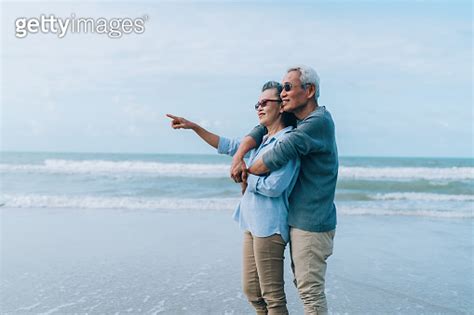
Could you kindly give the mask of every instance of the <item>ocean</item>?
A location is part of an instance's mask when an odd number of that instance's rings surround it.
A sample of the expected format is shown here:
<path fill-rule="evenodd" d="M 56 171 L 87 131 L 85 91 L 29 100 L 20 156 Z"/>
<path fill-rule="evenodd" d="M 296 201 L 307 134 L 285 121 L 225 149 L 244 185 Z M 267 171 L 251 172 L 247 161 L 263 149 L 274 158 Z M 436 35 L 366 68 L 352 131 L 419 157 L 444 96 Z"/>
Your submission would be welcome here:
<path fill-rule="evenodd" d="M 0 204 L 8 208 L 112 209 L 144 209 L 191 210 L 232 210 L 240 199 L 240 187 L 229 178 L 230 157 L 217 155 L 162 154 L 56 153 L 2 152 L 0 158 L 1 191 Z M 388 216 L 393 215 L 450 218 L 473 218 L 474 185 L 474 159 L 450 158 L 407 158 L 341 157 L 335 203 L 339 214 L 352 215 Z"/>
<path fill-rule="evenodd" d="M 230 215 L 239 201 L 240 187 L 228 177 L 230 158 L 217 155 L 32 153 L 4 152 L 1 156 L 0 232 L 1 242 L 0 313 L 5 314 L 234 314 L 251 314 L 252 309 L 241 289 L 241 231 Z M 474 161 L 470 159 L 341 157 L 336 199 L 338 224 L 333 255 L 328 260 L 326 291 L 331 314 L 470 314 L 473 308 L 472 255 Z M 285 288 L 290 314 L 303 314 L 303 306 L 293 282 L 287 246 L 285 268 Z"/>

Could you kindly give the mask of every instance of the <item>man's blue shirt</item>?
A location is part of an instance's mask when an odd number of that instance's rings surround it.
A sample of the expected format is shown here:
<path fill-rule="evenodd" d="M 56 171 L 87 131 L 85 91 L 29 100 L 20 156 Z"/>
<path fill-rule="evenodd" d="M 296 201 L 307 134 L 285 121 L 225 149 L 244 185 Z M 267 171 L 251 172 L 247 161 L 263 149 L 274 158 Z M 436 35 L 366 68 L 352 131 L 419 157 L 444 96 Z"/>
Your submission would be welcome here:
<path fill-rule="evenodd" d="M 325 232 L 335 229 L 337 221 L 334 201 L 338 170 L 338 156 L 335 135 L 335 126 L 331 116 L 324 106 L 319 106 L 306 118 L 298 122 L 297 128 L 285 134 L 272 149 L 266 152 L 262 158 L 265 165 L 273 172 L 278 170 L 290 160 L 297 158 L 301 158 L 301 167 L 296 184 L 289 198 L 290 205 L 288 222 L 290 226 L 300 229 L 313 232 Z M 260 125 L 253 129 L 249 135 L 259 144 L 267 129 Z"/>

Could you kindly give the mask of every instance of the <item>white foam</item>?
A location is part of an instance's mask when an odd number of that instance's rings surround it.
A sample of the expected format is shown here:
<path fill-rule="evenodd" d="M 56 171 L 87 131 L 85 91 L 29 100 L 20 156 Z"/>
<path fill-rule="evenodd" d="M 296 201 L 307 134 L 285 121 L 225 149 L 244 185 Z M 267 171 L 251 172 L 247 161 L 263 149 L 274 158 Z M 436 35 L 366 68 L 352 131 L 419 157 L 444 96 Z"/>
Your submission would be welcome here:
<path fill-rule="evenodd" d="M 81 161 L 57 159 L 46 159 L 43 164 L 0 164 L 0 172 L 9 172 L 43 173 L 74 174 L 111 175 L 129 174 L 154 175 L 166 177 L 228 177 L 230 165 L 224 164 L 169 163 L 142 161 L 119 161 L 97 160 L 81 160 Z M 352 167 L 340 166 L 339 171 L 339 179 L 349 180 L 354 179 L 381 180 L 414 180 L 418 179 L 433 180 L 474 180 L 474 168 L 470 167 L 451 167 L 441 168 L 419 167 Z"/>
<path fill-rule="evenodd" d="M 454 195 L 444 194 L 422 193 L 418 193 L 406 192 L 402 193 L 393 193 L 377 194 L 369 197 L 372 199 L 379 200 L 409 200 L 430 201 L 474 201 L 474 195 Z"/>
<path fill-rule="evenodd" d="M 5 203 L 4 207 L 19 208 L 69 208 L 92 209 L 166 209 L 189 210 L 221 210 L 234 209 L 240 200 L 239 198 L 192 198 L 188 199 L 168 198 L 151 198 L 129 197 L 107 197 L 85 196 L 71 196 L 29 194 L 25 195 L 3 195 L 2 199 Z"/>
<path fill-rule="evenodd" d="M 169 198 L 153 198 L 125 197 L 105 197 L 83 196 L 57 196 L 33 194 L 27 195 L 4 195 L 0 198 L 5 201 L 5 207 L 10 208 L 40 208 L 83 209 L 126 209 L 131 210 L 135 209 L 156 210 L 160 209 L 167 210 L 233 210 L 241 199 L 237 198 L 191 198 L 187 199 Z M 345 204 L 338 205 L 338 213 L 346 215 L 377 215 L 419 216 L 426 217 L 455 218 L 474 218 L 474 214 L 472 210 L 465 211 L 466 207 L 443 210 L 409 209 L 393 209 L 390 204 L 386 203 L 369 207 L 352 206 Z"/>
<path fill-rule="evenodd" d="M 156 305 L 146 312 L 146 314 L 150 314 L 155 315 L 164 312 L 166 310 L 164 306 L 166 301 L 167 300 L 162 300 L 160 301 L 159 301 L 157 305 Z"/>
<path fill-rule="evenodd" d="M 224 164 L 208 164 L 186 163 L 167 163 L 155 162 L 133 161 L 121 161 L 89 160 L 77 161 L 69 160 L 49 159 L 44 161 L 44 164 L 22 164 L 18 165 L 12 164 L 0 164 L 0 171 L 5 172 L 49 173 L 70 174 L 91 174 L 95 175 L 114 174 L 148 174 L 171 177 L 228 177 L 230 165 Z"/>
<path fill-rule="evenodd" d="M 64 303 L 66 304 L 59 305 L 45 312 L 39 314 L 45 315 L 48 315 L 59 311 L 60 309 L 71 306 L 76 305 L 76 303 Z"/>
<path fill-rule="evenodd" d="M 22 311 L 30 311 L 37 307 L 38 306 L 42 304 L 39 302 L 37 303 L 36 303 L 32 305 L 28 306 L 20 307 L 15 310 L 15 312 Z"/>
<path fill-rule="evenodd" d="M 470 167 L 453 167 L 441 168 L 419 167 L 348 167 L 340 166 L 339 170 L 340 178 L 345 179 L 358 179 L 381 180 L 392 179 L 411 180 L 415 179 L 438 180 L 474 180 L 474 168 Z"/>
<path fill-rule="evenodd" d="M 411 216 L 422 217 L 445 218 L 451 218 L 470 219 L 474 218 L 474 213 L 472 212 L 445 211 L 427 210 L 408 210 L 386 209 L 373 209 L 369 208 L 349 207 L 338 207 L 338 213 L 345 215 L 363 215 L 386 216 Z"/>

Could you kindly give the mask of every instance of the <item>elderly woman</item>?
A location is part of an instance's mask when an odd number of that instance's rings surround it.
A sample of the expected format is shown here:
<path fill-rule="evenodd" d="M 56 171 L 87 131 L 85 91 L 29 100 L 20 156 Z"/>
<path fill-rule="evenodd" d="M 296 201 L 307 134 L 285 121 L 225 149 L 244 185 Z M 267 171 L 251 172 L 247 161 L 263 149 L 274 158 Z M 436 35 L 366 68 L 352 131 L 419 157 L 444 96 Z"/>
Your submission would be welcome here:
<path fill-rule="evenodd" d="M 289 240 L 288 211 L 288 197 L 296 181 L 300 165 L 300 160 L 292 160 L 283 167 L 265 176 L 257 176 L 250 174 L 243 188 L 243 196 L 235 211 L 233 216 L 244 232 L 243 247 L 243 290 L 249 301 L 255 309 L 257 314 L 288 314 L 284 289 L 284 253 L 285 247 Z M 271 81 L 264 84 L 259 100 L 255 106 L 260 124 L 266 127 L 268 132 L 259 147 L 249 152 L 247 164 L 249 166 L 277 143 L 284 135 L 295 127 L 296 119 L 293 114 L 282 112 L 280 94 L 283 88 L 279 83 Z M 197 124 L 180 117 L 168 114 L 172 120 L 171 125 L 173 129 L 191 129 L 210 145 L 218 149 L 218 153 L 230 155 L 235 155 L 241 141 L 218 136 L 208 131 Z"/>

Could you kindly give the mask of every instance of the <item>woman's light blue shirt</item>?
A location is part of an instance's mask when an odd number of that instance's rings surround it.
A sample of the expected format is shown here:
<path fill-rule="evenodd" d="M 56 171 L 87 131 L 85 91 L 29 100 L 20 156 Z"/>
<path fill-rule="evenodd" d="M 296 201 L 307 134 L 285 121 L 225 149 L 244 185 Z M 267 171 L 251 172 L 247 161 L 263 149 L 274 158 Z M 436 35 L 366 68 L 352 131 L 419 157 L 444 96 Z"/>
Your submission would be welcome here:
<path fill-rule="evenodd" d="M 286 243 L 289 239 L 288 212 L 289 207 L 288 198 L 295 184 L 299 172 L 300 164 L 300 160 L 291 160 L 284 166 L 266 176 L 256 176 L 249 173 L 248 180 L 248 186 L 232 217 L 239 223 L 241 229 L 250 231 L 254 236 L 261 237 L 266 237 L 276 234 L 280 234 Z M 261 145 L 256 149 L 251 150 L 248 154 L 247 166 L 249 167 L 267 151 L 271 149 L 285 133 L 288 132 L 294 128 L 290 126 L 283 129 L 270 137 L 264 138 Z M 219 137 L 218 153 L 232 156 L 236 153 L 241 140 Z"/>

